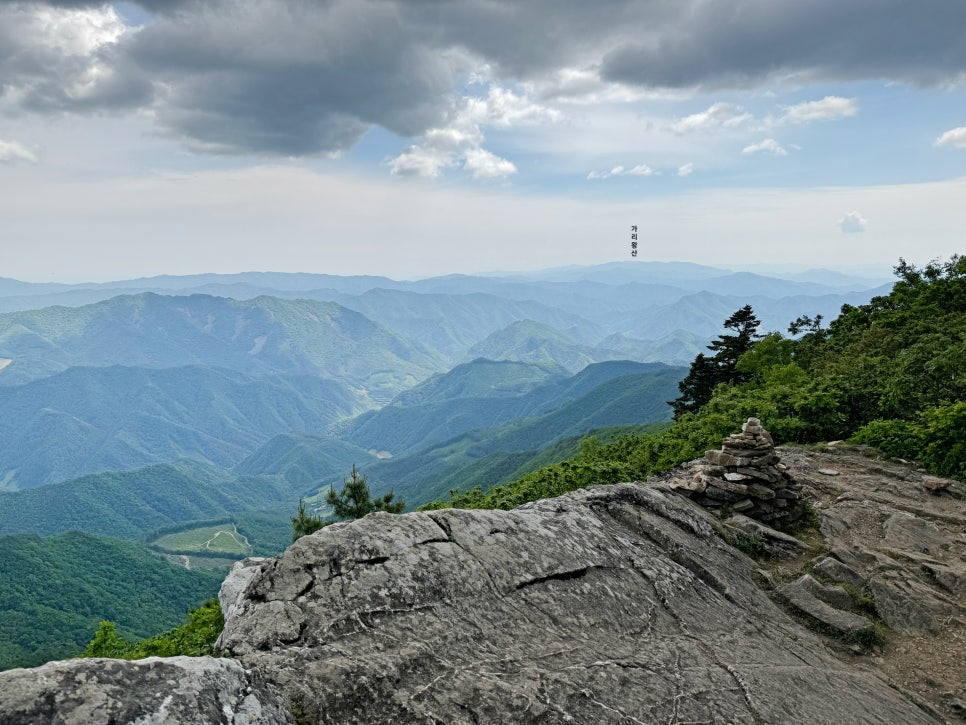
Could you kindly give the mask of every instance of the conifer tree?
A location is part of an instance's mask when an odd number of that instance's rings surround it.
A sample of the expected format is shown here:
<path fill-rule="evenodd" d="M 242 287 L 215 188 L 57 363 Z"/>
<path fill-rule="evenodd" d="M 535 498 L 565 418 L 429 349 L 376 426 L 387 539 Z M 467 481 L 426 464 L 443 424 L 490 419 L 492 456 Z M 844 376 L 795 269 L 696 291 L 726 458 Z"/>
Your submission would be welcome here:
<path fill-rule="evenodd" d="M 353 464 L 349 479 L 345 480 L 343 490 L 337 494 L 331 487 L 327 499 L 327 503 L 332 506 L 336 516 L 341 519 L 351 519 L 360 518 L 374 511 L 382 511 L 390 513 L 401 513 L 405 506 L 405 501 L 394 501 L 394 493 L 390 492 L 381 498 L 373 500 L 367 482 L 367 476 L 359 474 Z"/>
<path fill-rule="evenodd" d="M 735 334 L 724 334 L 715 339 L 707 348 L 715 353 L 709 357 L 702 353 L 693 361 L 688 374 L 678 385 L 682 395 L 671 403 L 676 421 L 686 412 L 696 411 L 709 401 L 716 386 L 722 383 L 738 383 L 747 381 L 749 374 L 737 371 L 737 363 L 742 354 L 750 350 L 761 336 L 757 331 L 760 324 L 750 305 L 745 305 L 730 316 L 724 323 L 724 327 L 735 332 Z"/>

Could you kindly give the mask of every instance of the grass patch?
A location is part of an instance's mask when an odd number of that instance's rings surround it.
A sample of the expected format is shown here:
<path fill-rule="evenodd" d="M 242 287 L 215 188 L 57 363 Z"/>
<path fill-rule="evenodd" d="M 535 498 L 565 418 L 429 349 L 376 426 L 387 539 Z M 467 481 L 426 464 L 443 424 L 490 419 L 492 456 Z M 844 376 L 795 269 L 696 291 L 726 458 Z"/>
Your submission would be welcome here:
<path fill-rule="evenodd" d="M 152 546 L 164 552 L 189 554 L 194 553 L 213 555 L 222 554 L 230 556 L 249 556 L 253 551 L 246 537 L 239 533 L 233 523 L 209 525 L 165 535 L 153 541 Z"/>
<path fill-rule="evenodd" d="M 885 627 L 879 623 L 875 623 L 871 626 L 857 631 L 843 638 L 846 643 L 853 644 L 857 644 L 866 650 L 870 650 L 881 647 L 885 644 L 887 640 Z"/>
<path fill-rule="evenodd" d="M 744 553 L 751 558 L 757 560 L 767 558 L 767 545 L 764 539 L 758 534 L 739 534 L 730 538 L 729 543 L 736 548 Z"/>

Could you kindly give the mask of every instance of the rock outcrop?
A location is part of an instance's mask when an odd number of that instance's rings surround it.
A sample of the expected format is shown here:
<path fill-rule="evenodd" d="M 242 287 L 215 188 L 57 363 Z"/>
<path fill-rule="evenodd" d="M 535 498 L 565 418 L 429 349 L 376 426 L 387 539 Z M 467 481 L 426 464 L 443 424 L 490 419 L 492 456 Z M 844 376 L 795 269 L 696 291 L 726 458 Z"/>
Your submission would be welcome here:
<path fill-rule="evenodd" d="M 935 721 L 876 677 L 834 659 L 817 638 L 786 616 L 754 583 L 756 565 L 717 535 L 713 516 L 665 487 L 622 484 L 589 489 L 506 512 L 447 510 L 396 516 L 375 514 L 300 539 L 277 559 L 261 565 L 221 636 L 221 647 L 247 667 L 265 673 L 303 715 L 323 723 L 514 723 L 727 722 L 740 723 L 893 722 L 922 723 Z"/>
<path fill-rule="evenodd" d="M 256 675 L 246 672 L 238 662 L 228 659 L 183 657 L 163 658 L 152 657 L 144 660 L 82 659 L 48 663 L 38 668 L 0 672 L 0 723 L 7 725 L 102 725 L 117 723 L 137 723 L 141 725 L 205 725 L 218 723 L 228 725 L 278 725 L 293 722 L 288 706 Z"/>
<path fill-rule="evenodd" d="M 707 450 L 704 459 L 692 466 L 693 476 L 689 479 L 677 479 L 673 486 L 706 508 L 715 509 L 724 508 L 768 524 L 774 528 L 782 529 L 799 520 L 803 516 L 802 488 L 790 475 L 775 451 L 773 439 L 757 418 L 750 418 L 742 426 L 742 432 L 725 437 L 721 450 Z"/>

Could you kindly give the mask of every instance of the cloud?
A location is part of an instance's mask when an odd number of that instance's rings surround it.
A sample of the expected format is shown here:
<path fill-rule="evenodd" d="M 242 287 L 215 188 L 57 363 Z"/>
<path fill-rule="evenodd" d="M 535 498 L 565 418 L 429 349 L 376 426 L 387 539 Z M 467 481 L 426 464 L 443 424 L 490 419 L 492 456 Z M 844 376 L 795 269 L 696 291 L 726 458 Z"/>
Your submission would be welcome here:
<path fill-rule="evenodd" d="M 860 233 L 865 231 L 868 223 L 866 219 L 862 217 L 860 213 L 853 211 L 846 214 L 838 220 L 838 225 L 843 233 Z"/>
<path fill-rule="evenodd" d="M 704 111 L 684 117 L 671 124 L 670 128 L 677 133 L 686 133 L 702 131 L 717 128 L 733 128 L 744 124 L 752 119 L 751 115 L 745 112 L 739 107 L 729 103 L 719 102 L 714 104 Z"/>
<path fill-rule="evenodd" d="M 451 117 L 446 125 L 427 130 L 420 142 L 389 162 L 391 174 L 435 178 L 443 174 L 444 169 L 461 166 L 477 179 L 505 177 L 518 172 L 514 164 L 482 148 L 485 126 L 492 126 L 501 128 L 537 125 L 556 122 L 560 117 L 559 112 L 549 109 L 507 89 L 491 85 L 485 97 L 472 97 L 464 99 L 462 105 Z"/>
<path fill-rule="evenodd" d="M 966 126 L 956 128 L 946 131 L 934 141 L 936 146 L 947 146 L 962 149 L 966 149 Z"/>
<path fill-rule="evenodd" d="M 707 89 L 759 87 L 771 81 L 792 79 L 796 81 L 886 79 L 924 86 L 943 85 L 963 79 L 966 72 L 966 44 L 961 43 L 961 29 L 966 23 L 966 5 L 938 0 L 895 0 L 884 13 L 876 0 L 808 0 L 744 0 L 738 4 L 680 0 L 674 9 L 604 53 L 601 66 L 603 79 L 645 86 L 694 87 Z"/>
<path fill-rule="evenodd" d="M 870 78 L 936 86 L 966 79 L 966 49 L 959 30 L 966 25 L 966 4 L 937 0 L 894 0 L 886 14 L 875 0 L 741 0 L 740 4 L 687 0 L 668 3 L 608 0 L 605 13 L 597 4 L 528 0 L 417 2 L 413 0 L 245 0 L 135 0 L 149 17 L 136 28 L 128 27 L 110 3 L 73 0 L 0 1 L 0 113 L 138 113 L 152 119 L 158 133 L 204 153 L 292 156 L 338 154 L 352 147 L 373 125 L 413 141 L 449 124 L 462 107 L 464 83 L 485 68 L 490 85 L 524 90 L 523 96 L 544 103 L 626 103 L 676 92 L 684 96 L 695 89 L 758 88 L 777 80 L 804 83 L 825 79 L 846 82 Z M 720 103 L 675 123 L 679 133 L 745 124 L 751 117 L 730 104 Z M 517 125 L 533 108 L 516 108 L 510 97 L 488 99 L 489 124 Z M 786 109 L 786 116 L 813 120 L 844 113 L 834 97 Z M 896 42 L 896 27 L 903 28 L 902 42 Z"/>
<path fill-rule="evenodd" d="M 517 168 L 513 163 L 505 159 L 501 158 L 482 148 L 476 148 L 467 152 L 464 168 L 471 173 L 474 178 L 502 178 L 517 173 Z"/>
<path fill-rule="evenodd" d="M 681 177 L 685 177 L 691 175 L 694 170 L 694 164 L 690 162 L 680 166 L 677 171 L 677 176 Z"/>
<path fill-rule="evenodd" d="M 793 124 L 800 124 L 854 116 L 858 113 L 859 107 L 857 101 L 853 98 L 846 98 L 834 96 L 827 96 L 820 100 L 802 103 L 785 107 L 781 120 Z"/>
<path fill-rule="evenodd" d="M 38 159 L 34 153 L 21 144 L 15 141 L 7 141 L 0 139 L 0 163 L 9 164 L 18 162 L 37 163 Z"/>
<path fill-rule="evenodd" d="M 620 165 L 613 167 L 610 171 L 602 172 L 591 171 L 586 178 L 594 180 L 609 178 L 615 176 L 623 176 L 627 175 L 634 176 L 653 176 L 660 175 L 660 172 L 645 164 L 638 164 L 630 168 L 626 168 Z"/>
<path fill-rule="evenodd" d="M 767 138 L 758 143 L 747 146 L 743 148 L 741 153 L 745 155 L 752 155 L 760 152 L 769 153 L 776 156 L 783 156 L 787 155 L 787 150 L 782 146 L 773 138 Z"/>
<path fill-rule="evenodd" d="M 0 98 L 6 105 L 28 111 L 51 112 L 67 109 L 78 111 L 132 109 L 144 104 L 150 95 L 148 85 L 138 73 L 121 67 L 118 54 L 119 45 L 131 32 L 111 5 L 60 9 L 34 3 L 0 3 L 0 76 L 4 79 L 0 89 Z"/>

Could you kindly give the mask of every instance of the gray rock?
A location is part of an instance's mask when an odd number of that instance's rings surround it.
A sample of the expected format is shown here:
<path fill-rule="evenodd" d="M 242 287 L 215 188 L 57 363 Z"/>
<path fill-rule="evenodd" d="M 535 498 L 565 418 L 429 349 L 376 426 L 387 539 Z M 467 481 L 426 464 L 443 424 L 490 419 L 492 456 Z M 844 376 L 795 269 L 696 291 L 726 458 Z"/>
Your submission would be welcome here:
<path fill-rule="evenodd" d="M 766 553 L 771 556 L 782 557 L 790 557 L 797 556 L 806 551 L 808 547 L 805 543 L 794 537 L 774 529 L 759 521 L 740 514 L 734 514 L 725 523 L 725 527 L 749 536 L 758 536 L 764 542 Z"/>
<path fill-rule="evenodd" d="M 301 711 L 324 723 L 587 723 L 690 721 L 747 723 L 884 722 L 935 722 L 875 676 L 842 663 L 829 654 L 819 640 L 786 616 L 754 584 L 756 567 L 717 535 L 715 518 L 668 487 L 620 484 L 588 489 L 507 512 L 448 510 L 392 516 L 379 513 L 302 538 L 259 573 L 245 591 L 243 603 L 228 620 L 222 642 L 228 653 L 272 679 Z"/>
<path fill-rule="evenodd" d="M 855 606 L 856 602 L 850 594 L 840 586 L 823 584 L 808 574 L 804 574 L 798 581 L 814 596 L 818 599 L 835 608 L 843 610 L 848 610 Z"/>
<path fill-rule="evenodd" d="M 781 599 L 791 608 L 819 623 L 823 627 L 842 636 L 849 636 L 872 626 L 872 622 L 866 617 L 836 608 L 816 596 L 813 590 L 823 586 L 808 575 L 804 575 L 797 580 L 779 587 L 777 591 Z"/>
<path fill-rule="evenodd" d="M 868 583 L 866 579 L 849 567 L 835 559 L 830 557 L 825 557 L 815 565 L 813 571 L 828 581 L 835 582 L 840 582 L 852 585 L 857 589 L 862 590 L 866 587 Z"/>
<path fill-rule="evenodd" d="M 262 567 L 270 559 L 257 557 L 250 557 L 235 563 L 219 589 L 218 598 L 221 610 L 225 618 L 229 617 L 237 606 L 241 603 L 244 590 L 256 574 L 260 572 Z"/>
<path fill-rule="evenodd" d="M 286 705 L 258 676 L 247 673 L 239 663 L 230 659 L 174 657 L 130 661 L 106 659 L 83 659 L 53 662 L 31 669 L 15 669 L 0 673 L 0 722 L 21 725 L 56 723 L 60 725 L 105 725 L 117 723 L 136 723 L 140 725 L 193 724 L 274 725 L 294 722 Z"/>

